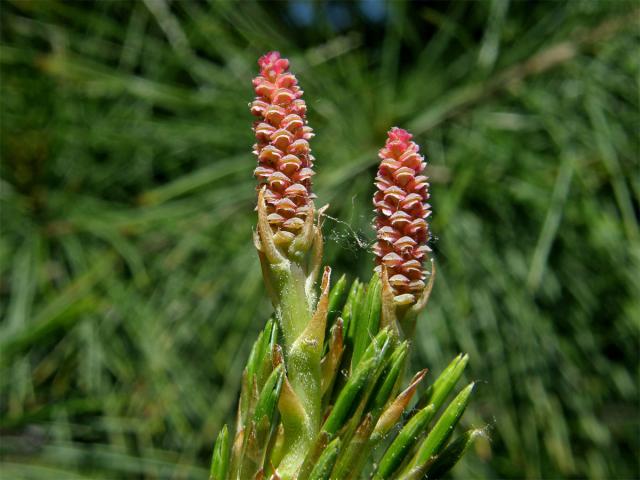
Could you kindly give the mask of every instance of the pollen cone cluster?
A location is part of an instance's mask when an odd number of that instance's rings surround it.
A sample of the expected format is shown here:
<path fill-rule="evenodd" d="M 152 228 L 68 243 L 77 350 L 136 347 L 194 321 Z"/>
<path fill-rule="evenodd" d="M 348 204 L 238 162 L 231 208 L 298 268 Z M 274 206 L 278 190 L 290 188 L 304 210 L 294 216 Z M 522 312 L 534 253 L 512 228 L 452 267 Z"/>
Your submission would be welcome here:
<path fill-rule="evenodd" d="M 331 285 L 331 268 L 325 266 L 319 290 L 315 284 L 323 261 L 322 217 L 325 207 L 315 210 L 311 188 L 312 162 L 308 141 L 312 134 L 306 123 L 304 102 L 295 78 L 288 70 L 289 62 L 274 51 L 259 59 L 260 75 L 253 81 L 257 97 L 251 105 L 255 121 L 258 189 L 257 222 L 254 238 L 266 287 L 275 308 L 250 352 L 243 376 L 234 434 L 225 427 L 219 432 L 212 458 L 210 480 L 320 480 L 370 478 L 376 480 L 442 478 L 485 430 L 473 429 L 448 442 L 468 403 L 475 384 L 469 384 L 447 402 L 467 365 L 468 355 L 459 354 L 428 388 L 421 390 L 427 370 L 422 370 L 402 389 L 418 315 L 428 301 L 435 274 L 434 263 L 425 286 L 424 260 L 429 257 L 427 218 L 429 214 L 427 178 L 422 174 L 426 164 L 409 132 L 393 127 L 381 152 L 374 202 L 377 213 L 376 271 L 366 283 L 355 278 L 349 287 L 345 274 Z"/>
<path fill-rule="evenodd" d="M 312 129 L 307 125 L 306 114 L 306 105 L 302 97 L 303 92 L 298 85 L 296 77 L 288 71 L 289 61 L 281 57 L 279 52 L 270 52 L 259 59 L 260 75 L 253 80 L 256 96 L 255 100 L 250 104 L 251 113 L 258 118 L 254 123 L 253 128 L 256 138 L 253 152 L 258 158 L 258 165 L 254 172 L 258 180 L 258 189 L 266 188 L 264 196 L 268 214 L 267 219 L 274 233 L 274 239 L 280 244 L 289 242 L 300 232 L 310 208 L 310 203 L 314 197 L 311 191 L 311 178 L 314 173 L 312 169 L 314 159 L 310 152 L 309 139 L 313 136 Z"/>
<path fill-rule="evenodd" d="M 413 303 L 424 289 L 425 271 L 423 265 L 430 249 L 427 245 L 430 235 L 426 219 L 431 213 L 429 204 L 428 179 L 422 174 L 426 165 L 423 156 L 419 154 L 419 146 L 411 140 L 412 136 L 405 130 L 395 127 L 389 131 L 386 143 L 379 153 L 381 161 L 375 182 L 377 190 L 374 196 L 374 203 L 377 215 L 375 225 L 377 236 L 377 242 L 374 247 L 377 265 L 376 270 L 380 272 L 382 265 L 386 266 L 389 282 L 397 299 L 403 303 Z"/>

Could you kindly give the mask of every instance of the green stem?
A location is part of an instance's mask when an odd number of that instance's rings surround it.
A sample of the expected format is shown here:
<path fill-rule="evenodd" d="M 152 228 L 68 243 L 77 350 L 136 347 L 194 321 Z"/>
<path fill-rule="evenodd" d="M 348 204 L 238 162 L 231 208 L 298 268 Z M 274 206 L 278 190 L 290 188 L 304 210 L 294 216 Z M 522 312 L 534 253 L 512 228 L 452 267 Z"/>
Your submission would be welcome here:
<path fill-rule="evenodd" d="M 284 338 L 285 348 L 285 352 L 288 354 L 293 344 L 303 331 L 311 318 L 312 314 L 312 307 L 311 303 L 307 297 L 304 289 L 306 277 L 302 269 L 296 264 L 292 262 L 287 262 L 279 264 L 272 265 L 271 268 L 277 283 L 276 287 L 279 293 L 279 302 L 276 308 L 279 321 Z"/>
<path fill-rule="evenodd" d="M 285 433 L 284 456 L 278 467 L 278 472 L 282 479 L 294 478 L 307 452 L 319 431 L 321 418 L 321 346 L 305 338 L 303 334 L 312 319 L 314 298 L 308 298 L 304 288 L 306 278 L 302 269 L 293 262 L 288 264 L 286 269 L 278 265 L 271 267 L 278 282 L 280 302 L 277 307 L 277 314 L 281 325 L 284 338 L 286 371 L 291 387 L 304 411 L 305 418 L 288 418 L 286 412 L 281 412 Z"/>

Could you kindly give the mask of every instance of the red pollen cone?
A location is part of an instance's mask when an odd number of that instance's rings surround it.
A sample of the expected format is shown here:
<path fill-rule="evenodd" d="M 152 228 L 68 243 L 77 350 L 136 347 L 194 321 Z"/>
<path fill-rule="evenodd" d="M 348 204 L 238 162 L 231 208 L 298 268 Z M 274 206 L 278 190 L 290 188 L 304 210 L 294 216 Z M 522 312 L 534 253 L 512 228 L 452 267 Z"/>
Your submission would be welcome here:
<path fill-rule="evenodd" d="M 376 271 L 380 271 L 381 265 L 386 265 L 389 281 L 396 295 L 411 294 L 417 298 L 425 287 L 425 277 L 424 262 L 430 250 L 427 245 L 430 235 L 427 220 L 430 214 L 428 178 L 423 173 L 426 163 L 423 156 L 419 154 L 419 146 L 411 140 L 413 136 L 405 130 L 395 127 L 388 132 L 387 144 L 378 152 L 381 160 L 375 182 L 377 189 L 373 201 L 377 215 L 375 225 L 377 240 L 374 249 L 377 264 Z"/>
<path fill-rule="evenodd" d="M 303 92 L 298 85 L 296 77 L 288 71 L 289 61 L 281 57 L 279 52 L 269 52 L 258 60 L 260 73 L 253 81 L 256 97 L 250 105 L 251 113 L 258 118 L 254 123 L 253 128 L 256 138 L 254 153 L 258 158 L 258 165 L 254 172 L 258 182 L 258 189 L 266 187 L 264 198 L 267 206 L 268 221 L 274 231 L 291 238 L 298 234 L 303 225 L 309 208 L 309 204 L 314 197 L 311 191 L 311 177 L 315 174 L 312 168 L 314 159 L 310 152 L 309 140 L 314 135 L 306 120 L 306 105 L 302 97 Z"/>

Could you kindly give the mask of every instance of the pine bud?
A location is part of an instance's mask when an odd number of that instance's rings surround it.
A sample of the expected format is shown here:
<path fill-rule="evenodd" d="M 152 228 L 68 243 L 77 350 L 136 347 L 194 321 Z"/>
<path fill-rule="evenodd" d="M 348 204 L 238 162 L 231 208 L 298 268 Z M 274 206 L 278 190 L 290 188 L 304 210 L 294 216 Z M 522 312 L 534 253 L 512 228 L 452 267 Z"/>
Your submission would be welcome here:
<path fill-rule="evenodd" d="M 414 304 L 425 288 L 425 278 L 424 261 L 430 251 L 427 243 L 430 237 L 429 228 L 426 220 L 431 213 L 429 203 L 429 186 L 427 177 L 422 174 L 426 165 L 423 156 L 419 154 L 419 146 L 411 140 L 412 136 L 405 130 L 395 127 L 389 131 L 386 143 L 379 153 L 381 160 L 375 182 L 377 190 L 374 196 L 374 203 L 377 214 L 375 224 L 377 239 L 374 249 L 377 264 L 376 271 L 380 273 L 383 265 L 386 267 L 388 278 L 397 302 L 404 304 Z"/>
<path fill-rule="evenodd" d="M 314 135 L 306 120 L 306 105 L 302 97 L 303 92 L 298 85 L 296 77 L 288 71 L 289 61 L 281 57 L 279 52 L 269 52 L 258 60 L 260 74 L 253 81 L 256 97 L 250 105 L 251 113 L 258 118 L 252 127 L 256 137 L 253 153 L 258 156 L 258 165 L 254 172 L 258 182 L 258 190 L 265 188 L 264 197 L 268 222 L 274 235 L 274 242 L 279 245 L 287 245 L 302 231 L 308 214 L 313 212 L 311 203 L 314 196 L 311 192 L 311 177 L 315 174 L 312 168 L 314 159 L 310 152 L 309 140 Z"/>

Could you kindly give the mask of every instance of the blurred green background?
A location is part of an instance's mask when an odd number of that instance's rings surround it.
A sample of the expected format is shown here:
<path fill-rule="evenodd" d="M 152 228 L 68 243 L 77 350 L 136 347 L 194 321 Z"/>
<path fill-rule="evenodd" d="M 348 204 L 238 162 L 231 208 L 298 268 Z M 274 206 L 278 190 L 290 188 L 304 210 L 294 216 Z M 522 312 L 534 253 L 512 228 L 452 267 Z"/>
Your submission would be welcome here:
<path fill-rule="evenodd" d="M 258 55 L 275 48 L 288 56 L 305 92 L 315 139 L 317 205 L 330 203 L 326 259 L 340 275 L 370 277 L 371 197 L 378 150 L 390 125 L 410 128 L 428 156 L 432 189 L 434 252 L 439 272 L 432 299 L 419 324 L 413 362 L 437 372 L 460 350 L 470 353 L 469 378 L 482 381 L 463 426 L 489 425 L 491 441 L 481 443 L 453 472 L 453 478 L 638 478 L 639 436 L 638 357 L 640 321 L 639 146 L 640 25 L 637 3 L 620 1 L 512 2 L 501 0 L 478 2 L 220 2 L 163 0 L 82 2 L 4 0 L 0 5 L 1 124 L 0 357 L 0 477 L 10 479 L 206 478 L 213 440 L 222 423 L 232 421 L 241 372 L 254 337 L 271 311 L 250 237 L 255 218 L 251 121 L 248 110 Z"/>

